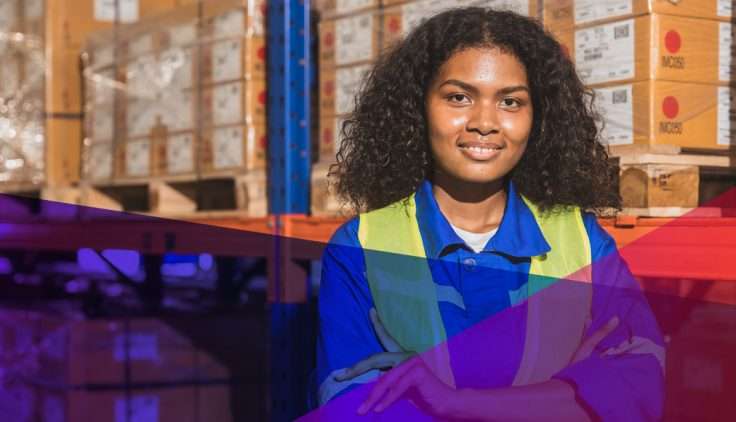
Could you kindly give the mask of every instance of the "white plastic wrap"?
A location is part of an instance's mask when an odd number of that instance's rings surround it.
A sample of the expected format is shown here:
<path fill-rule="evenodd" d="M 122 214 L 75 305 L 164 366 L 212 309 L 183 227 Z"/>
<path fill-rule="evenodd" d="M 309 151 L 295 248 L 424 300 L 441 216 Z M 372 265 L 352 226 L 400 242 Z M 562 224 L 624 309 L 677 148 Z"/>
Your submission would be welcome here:
<path fill-rule="evenodd" d="M 44 118 L 44 88 L 45 60 L 42 40 L 36 36 L 11 31 L 12 26 L 0 27 L 0 86 L 0 182 L 39 183 L 43 182 L 44 168 L 45 133 Z M 8 21 L 0 14 L 0 25 L 7 25 Z"/>
<path fill-rule="evenodd" d="M 262 1 L 243 1 L 239 6 L 235 2 L 213 1 L 202 7 L 186 7 L 110 31 L 93 35 L 88 40 L 83 58 L 85 90 L 85 136 L 83 152 L 83 177 L 95 183 L 119 178 L 190 174 L 198 172 L 200 157 L 212 157 L 212 152 L 200 155 L 199 133 L 208 126 L 237 126 L 244 128 L 254 121 L 252 103 L 257 97 L 250 92 L 256 88 L 263 89 L 265 78 L 261 69 L 256 76 L 256 50 L 263 42 Z M 102 154 L 112 154 L 109 158 L 102 159 Z"/>

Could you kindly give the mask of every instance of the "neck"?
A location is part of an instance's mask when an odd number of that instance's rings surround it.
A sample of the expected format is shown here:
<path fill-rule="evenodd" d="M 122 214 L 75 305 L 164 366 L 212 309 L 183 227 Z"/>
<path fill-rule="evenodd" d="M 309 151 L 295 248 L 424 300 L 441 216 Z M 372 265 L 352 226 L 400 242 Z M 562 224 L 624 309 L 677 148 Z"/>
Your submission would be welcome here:
<path fill-rule="evenodd" d="M 479 233 L 486 232 L 498 227 L 504 214 L 507 196 L 504 187 L 504 181 L 500 180 L 484 183 L 467 182 L 444 176 L 438 172 L 435 176 L 433 182 L 433 193 L 440 209 L 452 225 L 467 231 Z"/>

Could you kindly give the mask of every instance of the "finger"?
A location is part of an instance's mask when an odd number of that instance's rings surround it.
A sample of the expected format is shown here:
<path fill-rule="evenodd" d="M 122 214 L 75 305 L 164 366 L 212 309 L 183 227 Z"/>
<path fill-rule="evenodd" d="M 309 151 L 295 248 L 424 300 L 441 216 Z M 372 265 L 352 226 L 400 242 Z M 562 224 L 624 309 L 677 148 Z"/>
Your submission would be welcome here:
<path fill-rule="evenodd" d="M 391 352 L 400 352 L 404 351 L 402 347 L 396 341 L 388 332 L 383 325 L 375 309 L 376 308 L 371 308 L 369 312 L 370 318 L 372 323 L 380 342 L 383 346 L 386 351 Z"/>
<path fill-rule="evenodd" d="M 401 365 L 395 368 L 381 377 L 373 388 L 364 402 L 358 409 L 358 413 L 362 415 L 364 414 L 375 405 L 377 401 L 383 397 L 387 390 L 403 376 L 409 371 L 410 371 L 415 364 L 411 363 L 405 365 Z"/>
<path fill-rule="evenodd" d="M 374 369 L 380 369 L 390 367 L 394 367 L 402 358 L 402 356 L 392 353 L 385 352 L 373 355 L 357 363 L 353 366 L 336 375 L 334 378 L 338 381 L 342 381 L 354 378 Z"/>
<path fill-rule="evenodd" d="M 375 412 L 380 412 L 387 408 L 397 400 L 401 398 L 408 390 L 420 384 L 421 373 L 419 367 L 417 365 L 390 387 L 389 391 L 385 395 L 378 403 L 375 407 Z"/>

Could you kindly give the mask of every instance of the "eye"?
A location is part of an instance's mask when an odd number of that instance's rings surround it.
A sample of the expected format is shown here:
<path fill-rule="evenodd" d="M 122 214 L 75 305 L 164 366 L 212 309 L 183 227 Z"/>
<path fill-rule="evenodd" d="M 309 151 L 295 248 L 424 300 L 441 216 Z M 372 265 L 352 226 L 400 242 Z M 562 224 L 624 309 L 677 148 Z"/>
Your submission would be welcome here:
<path fill-rule="evenodd" d="M 466 104 L 470 102 L 470 98 L 465 94 L 461 93 L 453 93 L 446 97 L 449 102 L 456 104 Z"/>
<path fill-rule="evenodd" d="M 509 109 L 514 110 L 519 108 L 522 106 L 522 102 L 518 99 L 512 97 L 508 97 L 501 100 L 500 106 L 505 109 Z"/>

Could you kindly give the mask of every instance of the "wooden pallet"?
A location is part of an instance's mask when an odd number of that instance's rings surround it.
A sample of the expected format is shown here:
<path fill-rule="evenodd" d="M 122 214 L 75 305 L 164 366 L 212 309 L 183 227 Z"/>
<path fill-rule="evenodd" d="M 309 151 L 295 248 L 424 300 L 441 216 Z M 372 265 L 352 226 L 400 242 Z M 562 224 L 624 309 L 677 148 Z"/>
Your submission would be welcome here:
<path fill-rule="evenodd" d="M 661 145 L 648 147 L 631 146 L 611 148 L 611 155 L 618 160 L 620 167 L 619 186 L 623 202 L 623 213 L 630 215 L 657 217 L 678 217 L 689 213 L 696 209 L 699 217 L 712 217 L 721 215 L 721 209 L 707 207 L 708 203 L 729 189 L 736 187 L 736 156 L 733 151 L 722 151 L 684 150 L 678 147 Z"/>
<path fill-rule="evenodd" d="M 179 219 L 200 218 L 205 216 L 238 215 L 253 217 L 262 217 L 267 215 L 267 188 L 265 171 L 259 170 L 244 174 L 222 173 L 199 178 L 165 177 L 142 179 L 120 179 L 105 185 L 82 184 L 80 203 L 87 206 L 122 211 L 127 211 Z"/>

